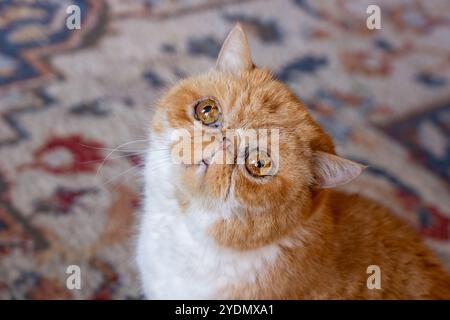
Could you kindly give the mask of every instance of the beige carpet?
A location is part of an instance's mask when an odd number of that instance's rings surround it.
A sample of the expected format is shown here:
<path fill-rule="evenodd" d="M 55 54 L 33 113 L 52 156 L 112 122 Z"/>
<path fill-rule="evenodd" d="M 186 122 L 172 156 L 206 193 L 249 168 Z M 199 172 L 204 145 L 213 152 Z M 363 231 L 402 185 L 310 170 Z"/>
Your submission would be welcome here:
<path fill-rule="evenodd" d="M 144 144 L 137 142 L 122 146 L 103 162 L 110 150 L 124 143 L 145 138 L 145 127 L 153 103 L 162 90 L 181 77 L 206 70 L 212 66 L 222 40 L 236 21 L 241 21 L 248 32 L 256 63 L 270 68 L 309 104 L 313 114 L 334 137 L 341 154 L 369 165 L 369 169 L 347 188 L 379 200 L 416 228 L 443 259 L 450 264 L 450 146 L 450 3 L 446 1 L 377 1 L 382 7 L 382 29 L 370 31 L 365 26 L 367 5 L 372 1 L 264 1 L 209 1 L 89 0 L 69 1 L 51 0 L 33 1 L 5 0 L 0 2 L 0 298 L 34 299 L 45 298 L 124 299 L 140 297 L 133 256 L 132 237 L 139 200 L 140 181 L 137 174 Z M 79 4 L 82 14 L 82 30 L 70 32 L 64 25 L 66 6 L 71 3 Z M 70 291 L 66 287 L 66 267 L 77 264 L 81 269 L 82 289 Z"/>

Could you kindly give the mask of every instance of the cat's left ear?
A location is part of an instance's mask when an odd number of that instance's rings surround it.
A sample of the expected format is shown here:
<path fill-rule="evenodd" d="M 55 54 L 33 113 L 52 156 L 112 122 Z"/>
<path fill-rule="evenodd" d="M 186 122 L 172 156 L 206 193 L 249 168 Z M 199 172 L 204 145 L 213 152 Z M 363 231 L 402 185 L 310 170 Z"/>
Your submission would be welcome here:
<path fill-rule="evenodd" d="M 362 173 L 366 166 L 360 164 L 352 161 L 326 152 L 316 151 L 313 155 L 313 164 L 314 168 L 315 184 L 317 188 L 330 188 L 339 186 L 351 181 Z"/>
<path fill-rule="evenodd" d="M 236 73 L 247 70 L 250 70 L 254 68 L 254 65 L 251 56 L 251 52 L 247 37 L 241 25 L 238 23 L 230 32 L 224 42 L 220 51 L 216 64 L 216 69 L 222 71 Z"/>

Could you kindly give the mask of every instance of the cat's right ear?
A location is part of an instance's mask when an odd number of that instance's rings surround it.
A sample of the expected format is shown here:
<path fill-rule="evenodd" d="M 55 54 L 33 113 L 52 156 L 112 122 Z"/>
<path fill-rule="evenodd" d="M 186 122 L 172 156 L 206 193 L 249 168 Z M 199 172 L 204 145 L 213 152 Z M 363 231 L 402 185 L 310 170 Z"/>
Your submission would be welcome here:
<path fill-rule="evenodd" d="M 352 180 L 361 174 L 361 173 L 367 167 L 356 162 L 326 152 L 316 151 L 313 155 L 313 169 L 315 180 L 315 184 L 317 188 L 330 188 L 342 185 Z"/>
<path fill-rule="evenodd" d="M 254 69 L 254 65 L 252 60 L 250 47 L 248 41 L 247 37 L 241 25 L 238 22 L 233 29 L 229 33 L 223 44 L 218 57 L 215 68 L 218 70 L 226 72 L 238 73 L 242 71 Z"/>

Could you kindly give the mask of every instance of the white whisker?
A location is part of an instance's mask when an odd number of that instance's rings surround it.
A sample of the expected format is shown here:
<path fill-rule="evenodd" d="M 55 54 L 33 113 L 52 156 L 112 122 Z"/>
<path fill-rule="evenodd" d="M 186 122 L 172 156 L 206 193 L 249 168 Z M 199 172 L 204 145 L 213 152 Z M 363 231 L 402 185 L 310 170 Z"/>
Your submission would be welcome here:
<path fill-rule="evenodd" d="M 102 184 L 104 186 L 115 180 L 120 177 L 129 172 L 132 170 L 133 170 L 140 167 L 139 165 L 135 165 L 137 166 L 133 166 L 129 168 L 120 174 L 108 180 Z"/>
<path fill-rule="evenodd" d="M 108 154 L 100 165 L 97 169 L 96 173 L 95 178 L 97 178 L 99 171 L 103 168 L 104 164 L 109 157 L 116 151 L 120 148 L 127 145 L 138 142 L 149 141 L 146 139 L 144 140 L 138 140 L 130 141 L 120 145 L 116 148 L 109 152 Z"/>

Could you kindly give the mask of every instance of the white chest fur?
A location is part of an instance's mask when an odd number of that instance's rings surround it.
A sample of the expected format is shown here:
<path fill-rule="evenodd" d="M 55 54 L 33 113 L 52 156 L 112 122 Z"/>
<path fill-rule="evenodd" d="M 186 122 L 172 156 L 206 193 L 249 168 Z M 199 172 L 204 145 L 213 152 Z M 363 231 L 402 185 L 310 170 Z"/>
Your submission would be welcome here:
<path fill-rule="evenodd" d="M 137 249 L 137 260 L 143 289 L 146 297 L 150 299 L 182 299 L 227 298 L 220 295 L 220 289 L 230 284 L 242 284 L 254 281 L 258 275 L 278 257 L 278 246 L 274 244 L 250 251 L 236 251 L 218 246 L 211 237 L 207 235 L 208 226 L 219 216 L 213 212 L 206 212 L 199 208 L 190 207 L 186 212 L 181 212 L 176 201 L 173 196 L 172 172 L 169 159 L 167 165 L 159 166 L 157 171 L 153 170 L 150 165 L 146 167 L 145 175 L 146 183 L 143 213 L 139 230 Z M 147 163 L 152 163 L 152 157 L 159 157 L 158 154 L 150 152 L 147 159 Z"/>

